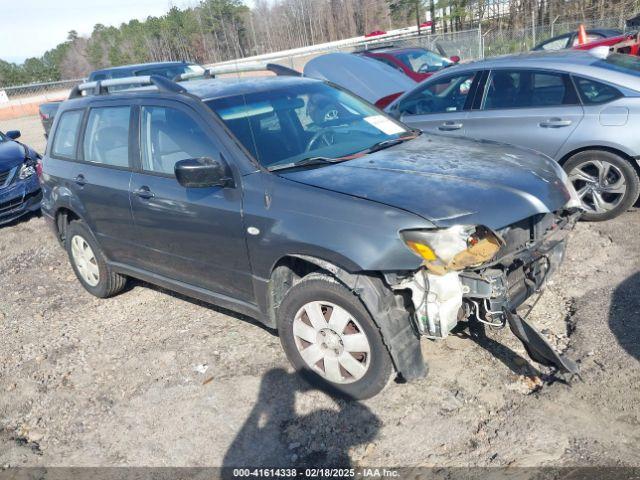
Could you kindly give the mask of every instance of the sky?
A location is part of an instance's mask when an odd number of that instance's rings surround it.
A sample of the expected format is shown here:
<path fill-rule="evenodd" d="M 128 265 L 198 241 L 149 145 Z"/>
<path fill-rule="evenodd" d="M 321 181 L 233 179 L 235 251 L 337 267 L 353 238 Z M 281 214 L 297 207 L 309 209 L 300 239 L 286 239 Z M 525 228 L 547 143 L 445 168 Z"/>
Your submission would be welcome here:
<path fill-rule="evenodd" d="M 88 36 L 96 23 L 117 26 L 132 19 L 142 20 L 149 16 L 156 16 L 164 14 L 173 6 L 181 8 L 196 3 L 194 0 L 19 0 L 0 0 L 0 59 L 21 64 L 28 57 L 39 57 L 46 51 L 66 40 L 67 34 L 70 30 L 75 30 L 82 36 Z"/>

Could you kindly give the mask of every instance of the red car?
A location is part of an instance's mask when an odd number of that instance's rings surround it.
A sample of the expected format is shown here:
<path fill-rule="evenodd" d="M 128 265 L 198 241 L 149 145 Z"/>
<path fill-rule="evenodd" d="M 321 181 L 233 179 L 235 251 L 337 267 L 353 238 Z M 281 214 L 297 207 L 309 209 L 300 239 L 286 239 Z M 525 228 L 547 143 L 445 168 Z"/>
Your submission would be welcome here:
<path fill-rule="evenodd" d="M 449 59 L 441 56 L 429 50 L 422 48 L 410 48 L 382 47 L 382 48 L 366 50 L 358 53 L 361 55 L 378 60 L 400 71 L 417 82 L 424 80 L 443 68 L 450 66 L 460 61 L 459 57 L 453 56 Z"/>
<path fill-rule="evenodd" d="M 589 50 L 599 47 L 609 47 L 618 53 L 633 55 L 640 55 L 640 35 L 634 32 L 627 34 L 603 39 L 580 45 L 573 46 L 574 49 Z"/>
<path fill-rule="evenodd" d="M 387 34 L 387 32 L 386 31 L 376 30 L 377 31 L 373 31 L 365 35 L 365 38 L 368 38 L 383 35 Z"/>

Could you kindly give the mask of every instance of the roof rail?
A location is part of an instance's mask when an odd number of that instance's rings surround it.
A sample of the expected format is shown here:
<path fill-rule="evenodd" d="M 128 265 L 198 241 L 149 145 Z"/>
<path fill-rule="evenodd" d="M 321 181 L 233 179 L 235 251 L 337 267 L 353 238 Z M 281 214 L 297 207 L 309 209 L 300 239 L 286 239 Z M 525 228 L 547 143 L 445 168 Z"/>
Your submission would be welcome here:
<path fill-rule="evenodd" d="M 152 85 L 157 87 L 160 91 L 176 93 L 185 93 L 186 89 L 173 81 L 158 75 L 152 75 L 150 76 L 136 76 L 87 82 L 78 85 L 70 91 L 69 99 L 77 98 L 83 96 L 83 91 L 87 96 L 91 90 L 93 95 L 102 95 L 109 94 L 109 87 L 120 86 L 143 86 Z"/>
<path fill-rule="evenodd" d="M 278 76 L 292 76 L 299 77 L 303 75 L 297 70 L 279 64 L 271 63 L 244 63 L 246 64 L 216 66 L 211 67 L 207 70 L 212 77 L 218 75 L 238 73 L 262 71 L 270 71 Z"/>

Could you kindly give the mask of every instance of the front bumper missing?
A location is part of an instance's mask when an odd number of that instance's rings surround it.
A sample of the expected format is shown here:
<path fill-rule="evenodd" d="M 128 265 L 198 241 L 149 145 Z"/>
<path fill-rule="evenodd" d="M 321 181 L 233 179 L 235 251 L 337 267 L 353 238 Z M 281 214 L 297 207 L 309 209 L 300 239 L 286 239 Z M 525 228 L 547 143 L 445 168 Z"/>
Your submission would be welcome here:
<path fill-rule="evenodd" d="M 579 371 L 575 363 L 554 351 L 542 335 L 516 313 L 517 308 L 533 295 L 543 289 L 547 280 L 557 269 L 564 259 L 567 237 L 579 217 L 579 212 L 563 217 L 559 217 L 557 223 L 538 240 L 530 242 L 526 248 L 503 256 L 487 267 L 480 270 L 447 273 L 441 276 L 432 274 L 423 269 L 416 273 L 409 279 L 393 286 L 394 289 L 407 289 L 411 291 L 411 297 L 414 308 L 414 321 L 419 333 L 430 338 L 445 338 L 459 321 L 467 318 L 502 328 L 508 323 L 513 333 L 523 344 L 530 357 L 535 361 L 547 366 L 555 366 L 562 371 L 575 374 Z"/>

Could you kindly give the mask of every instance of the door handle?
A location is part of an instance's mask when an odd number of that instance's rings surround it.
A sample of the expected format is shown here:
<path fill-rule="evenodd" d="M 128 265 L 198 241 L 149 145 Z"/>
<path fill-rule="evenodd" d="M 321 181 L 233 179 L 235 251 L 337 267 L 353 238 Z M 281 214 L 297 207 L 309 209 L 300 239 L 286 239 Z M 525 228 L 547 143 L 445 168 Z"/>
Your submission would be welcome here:
<path fill-rule="evenodd" d="M 564 120 L 560 118 L 551 118 L 540 123 L 539 126 L 543 128 L 560 128 L 569 126 L 573 123 L 572 122 L 571 120 Z"/>
<path fill-rule="evenodd" d="M 87 183 L 85 178 L 83 174 L 78 174 L 74 179 L 74 181 L 77 185 L 82 186 L 83 186 Z"/>
<path fill-rule="evenodd" d="M 149 187 L 145 186 L 143 186 L 133 191 L 134 194 L 139 197 L 143 199 L 150 199 L 154 197 L 154 193 L 150 191 Z"/>
<path fill-rule="evenodd" d="M 438 127 L 439 130 L 444 131 L 452 131 L 461 129 L 463 127 L 463 123 L 453 122 L 445 122 L 439 126 Z"/>

